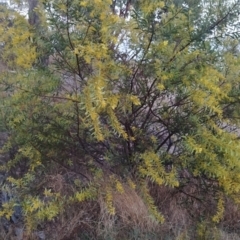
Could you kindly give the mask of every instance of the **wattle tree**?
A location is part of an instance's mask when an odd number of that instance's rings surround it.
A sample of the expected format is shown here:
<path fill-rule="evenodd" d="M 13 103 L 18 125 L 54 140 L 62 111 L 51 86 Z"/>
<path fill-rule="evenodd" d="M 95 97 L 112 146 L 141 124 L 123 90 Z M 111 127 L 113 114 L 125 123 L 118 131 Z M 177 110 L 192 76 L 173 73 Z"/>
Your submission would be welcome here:
<path fill-rule="evenodd" d="M 0 39 L 2 60 L 8 67 L 0 76 L 3 99 L 1 103 L 1 118 L 10 137 L 4 148 L 5 151 L 14 151 L 13 157 L 1 169 L 9 173 L 6 182 L 15 187 L 17 193 L 15 198 L 2 206 L 1 215 L 10 217 L 16 200 L 21 207 L 26 226 L 29 231 L 37 227 L 40 223 L 53 220 L 77 204 L 97 202 L 98 198 L 103 200 L 110 216 L 117 216 L 118 212 L 114 199 L 115 193 L 123 194 L 129 188 L 137 192 L 146 204 L 153 221 L 164 222 L 164 217 L 155 204 L 157 200 L 151 193 L 151 187 L 172 188 L 187 198 L 207 205 L 210 197 L 212 206 L 210 213 L 213 222 L 219 222 L 224 214 L 224 200 L 231 197 L 238 204 L 240 188 L 239 99 L 239 1 L 166 1 L 147 0 L 138 1 L 84 0 L 43 0 L 31 9 L 28 21 L 18 13 L 4 8 L 0 10 L 1 16 Z M 204 218 L 209 213 L 203 212 L 198 217 Z"/>

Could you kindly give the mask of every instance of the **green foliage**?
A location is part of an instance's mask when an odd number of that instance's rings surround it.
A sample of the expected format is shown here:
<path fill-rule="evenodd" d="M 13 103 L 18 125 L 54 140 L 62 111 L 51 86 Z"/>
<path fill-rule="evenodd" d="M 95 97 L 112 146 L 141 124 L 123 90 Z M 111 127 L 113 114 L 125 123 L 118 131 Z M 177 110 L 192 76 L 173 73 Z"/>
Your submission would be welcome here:
<path fill-rule="evenodd" d="M 223 214 L 224 206 L 223 196 L 229 196 L 238 201 L 240 186 L 239 110 L 239 71 L 238 40 L 233 39 L 236 30 L 226 33 L 226 28 L 237 28 L 239 5 L 237 1 L 227 5 L 227 1 L 212 1 L 205 5 L 203 1 L 133 1 L 132 5 L 124 1 L 97 0 L 91 1 L 45 0 L 37 11 L 48 19 L 43 23 L 45 32 L 36 33 L 20 14 L 5 9 L 0 11 L 3 24 L 0 29 L 2 58 L 14 72 L 6 72 L 1 75 L 1 85 L 4 98 L 1 104 L 2 116 L 10 136 L 4 150 L 15 149 L 15 155 L 1 168 L 9 171 L 8 181 L 17 188 L 26 223 L 29 230 L 37 226 L 40 222 L 49 221 L 56 218 L 68 205 L 96 200 L 100 196 L 104 196 L 110 215 L 115 215 L 113 191 L 124 192 L 123 184 L 127 183 L 141 193 L 149 209 L 150 214 L 161 223 L 164 218 L 155 205 L 148 186 L 150 182 L 179 189 L 188 184 L 189 179 L 198 179 L 213 186 L 212 194 L 217 209 L 212 221 L 219 222 Z M 36 58 L 46 53 L 51 54 L 49 66 L 41 66 L 41 61 L 36 65 Z M 9 203 L 1 210 L 1 215 L 6 215 L 9 210 Z M 8 27 L 7 14 L 13 18 L 13 25 Z M 54 179 L 58 176 L 56 183 L 47 179 Z M 104 186 L 103 178 L 107 180 Z"/>
<path fill-rule="evenodd" d="M 17 68 L 21 68 L 26 69 L 30 68 L 35 60 L 36 56 L 36 52 L 35 48 L 29 40 L 33 37 L 29 29 L 28 24 L 25 18 L 15 11 L 10 9 L 7 9 L 5 5 L 0 5 L 0 18 L 1 26 L 0 30 L 1 54 L 1 59 L 6 63 L 8 67 L 13 69 Z"/>

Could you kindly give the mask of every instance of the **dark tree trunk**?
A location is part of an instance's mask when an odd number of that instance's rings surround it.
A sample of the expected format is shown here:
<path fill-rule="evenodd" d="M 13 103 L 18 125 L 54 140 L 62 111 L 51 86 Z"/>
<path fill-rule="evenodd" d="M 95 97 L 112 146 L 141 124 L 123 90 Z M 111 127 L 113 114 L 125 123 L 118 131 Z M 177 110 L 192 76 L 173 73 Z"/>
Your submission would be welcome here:
<path fill-rule="evenodd" d="M 40 24 L 40 18 L 38 14 L 35 10 L 37 8 L 38 4 L 38 0 L 28 0 L 29 8 L 28 14 L 29 18 L 29 24 L 35 27 L 38 27 Z"/>
<path fill-rule="evenodd" d="M 27 8 L 29 9 L 28 12 L 29 19 L 28 21 L 29 23 L 32 27 L 32 29 L 35 34 L 34 42 L 35 42 L 39 56 L 37 66 L 42 67 L 47 67 L 49 63 L 49 55 L 47 51 L 41 47 L 39 47 L 39 42 L 42 42 L 44 38 L 44 34 L 46 33 L 46 29 L 43 29 L 41 22 L 41 19 L 38 12 L 36 10 L 37 7 L 41 7 L 39 5 L 39 0 L 28 0 L 29 7 Z"/>

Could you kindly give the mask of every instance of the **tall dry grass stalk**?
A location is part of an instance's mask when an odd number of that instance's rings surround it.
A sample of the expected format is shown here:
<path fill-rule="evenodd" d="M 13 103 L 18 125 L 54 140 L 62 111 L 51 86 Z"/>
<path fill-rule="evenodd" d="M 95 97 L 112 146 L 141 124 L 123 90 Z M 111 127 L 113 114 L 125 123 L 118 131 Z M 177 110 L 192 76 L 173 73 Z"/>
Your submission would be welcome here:
<path fill-rule="evenodd" d="M 96 239 L 103 240 L 108 239 L 115 240 L 126 239 L 159 240 L 163 239 L 182 240 L 202 239 L 225 240 L 235 240 L 240 239 L 240 226 L 239 222 L 240 216 L 240 212 L 237 206 L 230 200 L 226 198 L 226 211 L 222 222 L 217 226 L 212 225 L 208 219 L 201 222 L 197 213 L 201 211 L 200 203 L 192 201 L 192 205 L 188 206 L 195 215 L 190 215 L 185 203 L 181 204 L 186 201 L 186 196 L 180 191 L 163 186 L 149 185 L 151 194 L 157 206 L 165 218 L 164 224 L 159 224 L 149 212 L 149 210 L 140 193 L 126 184 L 122 184 L 124 191 L 120 192 L 112 188 L 112 204 L 115 209 L 115 215 L 110 214 L 105 197 L 104 189 L 112 184 L 105 179 L 101 184 L 103 191 L 99 193 L 98 199 L 94 201 L 89 201 L 78 203 L 68 207 L 64 213 L 63 213 L 53 221 L 47 223 L 40 231 L 44 231 L 45 239 L 58 240 L 75 240 Z M 59 174 L 46 177 L 48 186 L 54 191 L 59 192 L 64 195 L 71 192 L 70 187 L 64 177 Z M 0 236 L 3 239 L 11 239 L 18 240 L 14 231 L 9 233 L 1 231 Z M 38 240 L 36 232 L 29 235 L 24 235 L 24 240 Z M 189 191 L 194 194 L 194 190 L 189 187 Z M 208 209 L 210 213 L 214 210 Z M 210 203 L 209 208 L 213 206 Z"/>

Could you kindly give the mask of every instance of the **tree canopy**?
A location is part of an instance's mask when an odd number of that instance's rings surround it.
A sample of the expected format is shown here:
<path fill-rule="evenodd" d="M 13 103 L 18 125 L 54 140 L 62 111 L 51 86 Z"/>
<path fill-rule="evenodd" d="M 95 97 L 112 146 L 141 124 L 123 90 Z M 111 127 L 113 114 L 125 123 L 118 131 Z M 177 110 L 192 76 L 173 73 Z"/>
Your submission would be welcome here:
<path fill-rule="evenodd" d="M 42 222 L 52 220 L 75 204 L 94 201 L 100 197 L 104 199 L 110 216 L 117 214 L 113 199 L 114 192 L 122 193 L 129 187 L 135 189 L 141 196 L 147 205 L 150 213 L 156 221 L 163 222 L 164 216 L 155 205 L 156 199 L 151 194 L 151 184 L 173 188 L 182 193 L 187 198 L 195 198 L 202 202 L 208 201 L 207 195 L 212 196 L 214 206 L 211 215 L 213 222 L 219 222 L 223 216 L 225 196 L 231 198 L 238 203 L 240 191 L 239 99 L 239 18 L 240 4 L 239 0 L 178 1 L 172 0 L 91 0 L 42 0 L 30 12 L 38 19 L 37 24 L 30 17 L 28 21 L 18 13 L 3 6 L 0 10 L 0 29 L 1 59 L 7 67 L 1 74 L 1 119 L 10 136 L 3 150 L 13 152 L 10 160 L 0 168 L 8 173 L 7 182 L 17 189 L 16 199 L 5 204 L 0 212 L 2 216 L 10 217 L 16 200 L 21 207 L 26 225 L 29 230 L 36 228 Z M 51 184 L 50 180 L 55 178 L 61 185 Z M 193 192 L 188 192 L 191 184 L 197 186 Z"/>

